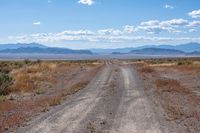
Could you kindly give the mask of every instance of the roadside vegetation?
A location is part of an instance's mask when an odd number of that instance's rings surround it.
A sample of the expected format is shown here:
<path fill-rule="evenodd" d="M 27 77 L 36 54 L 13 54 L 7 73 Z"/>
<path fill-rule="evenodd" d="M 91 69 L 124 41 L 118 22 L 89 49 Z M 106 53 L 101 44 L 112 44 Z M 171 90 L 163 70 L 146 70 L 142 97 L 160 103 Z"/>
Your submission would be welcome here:
<path fill-rule="evenodd" d="M 152 59 L 135 61 L 134 66 L 140 75 L 144 82 L 145 86 L 145 92 L 151 101 L 156 105 L 155 110 L 159 111 L 160 106 L 165 112 L 159 116 L 164 116 L 167 122 L 174 126 L 173 121 L 177 124 L 177 132 L 181 132 L 185 130 L 189 132 L 200 132 L 200 109 L 199 111 L 200 105 L 200 76 L 200 58 L 173 58 L 169 59 L 165 58 L 166 59 Z M 162 111 L 159 112 L 162 113 Z"/>
<path fill-rule="evenodd" d="M 59 105 L 68 97 L 66 96 L 73 94 L 87 86 L 92 79 L 101 68 L 103 64 L 102 62 L 96 60 L 80 61 L 45 61 L 37 60 L 35 61 L 26 60 L 22 61 L 1 61 L 0 64 L 0 127 L 0 132 L 5 131 L 12 131 L 12 126 L 19 126 L 25 121 L 29 120 L 30 117 L 34 116 L 39 113 L 49 111 L 51 106 Z"/>

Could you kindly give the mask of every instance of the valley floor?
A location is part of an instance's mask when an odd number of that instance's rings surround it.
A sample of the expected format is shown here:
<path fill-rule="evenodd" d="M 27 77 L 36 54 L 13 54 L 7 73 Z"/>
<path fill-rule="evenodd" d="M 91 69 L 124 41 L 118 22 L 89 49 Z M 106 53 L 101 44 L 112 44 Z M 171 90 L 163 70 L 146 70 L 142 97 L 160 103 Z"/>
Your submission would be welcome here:
<path fill-rule="evenodd" d="M 18 133 L 98 133 L 179 133 L 189 133 L 187 132 L 196 133 L 200 132 L 200 103 L 199 87 L 200 71 L 200 66 L 199 61 L 193 61 L 193 59 L 191 64 L 184 60 L 181 62 L 164 59 L 164 61 L 156 60 L 154 64 L 152 60 L 141 60 L 137 61 L 127 60 L 126 61 L 114 60 L 105 61 L 103 64 L 96 65 L 88 69 L 88 67 L 81 67 L 81 73 L 76 73 L 75 79 L 72 83 L 78 79 L 78 82 L 87 77 L 87 73 L 89 73 L 88 79 L 88 83 L 72 93 L 59 105 L 48 110 L 22 125 L 18 128 L 11 128 Z M 53 94 L 59 88 L 65 87 L 70 80 L 63 75 L 62 82 L 56 85 L 57 89 L 53 89 Z M 10 130 L 5 130 L 3 131 L 7 132 Z M 49 94 L 52 91 L 48 91 Z"/>

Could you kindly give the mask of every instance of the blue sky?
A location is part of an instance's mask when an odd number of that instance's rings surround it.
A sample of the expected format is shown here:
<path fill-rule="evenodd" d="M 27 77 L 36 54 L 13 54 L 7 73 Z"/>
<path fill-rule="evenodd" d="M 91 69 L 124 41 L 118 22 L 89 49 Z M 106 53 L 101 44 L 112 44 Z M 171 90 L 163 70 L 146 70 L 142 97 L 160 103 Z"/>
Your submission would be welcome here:
<path fill-rule="evenodd" d="M 182 43 L 193 42 L 200 42 L 200 0 L 120 0 L 0 0 L 0 43 L 17 43 L 19 42 L 24 43 L 37 42 L 51 46 L 62 47 L 66 47 L 75 49 L 96 48 L 134 47 L 144 45 L 150 45 L 169 44 L 173 45 Z"/>

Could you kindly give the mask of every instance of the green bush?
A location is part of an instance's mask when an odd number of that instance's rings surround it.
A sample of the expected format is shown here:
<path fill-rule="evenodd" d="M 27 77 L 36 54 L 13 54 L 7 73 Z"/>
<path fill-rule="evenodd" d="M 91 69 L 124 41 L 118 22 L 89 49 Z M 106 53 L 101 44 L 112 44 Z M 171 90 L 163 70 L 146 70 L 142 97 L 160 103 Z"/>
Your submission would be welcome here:
<path fill-rule="evenodd" d="M 10 90 L 8 88 L 11 84 L 12 83 L 12 79 L 9 75 L 5 74 L 0 74 L 0 95 L 5 95 L 9 94 Z"/>

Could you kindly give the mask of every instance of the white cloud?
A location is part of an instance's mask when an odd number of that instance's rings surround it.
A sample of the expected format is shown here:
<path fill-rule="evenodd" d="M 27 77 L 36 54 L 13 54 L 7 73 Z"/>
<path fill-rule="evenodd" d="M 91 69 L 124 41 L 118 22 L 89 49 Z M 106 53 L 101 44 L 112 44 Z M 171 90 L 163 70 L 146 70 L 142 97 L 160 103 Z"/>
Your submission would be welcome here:
<path fill-rule="evenodd" d="M 164 8 L 169 9 L 174 9 L 174 6 L 167 4 L 164 6 Z"/>
<path fill-rule="evenodd" d="M 26 35 L 18 36 L 11 36 L 7 39 L 14 42 L 36 42 L 50 44 L 65 44 L 70 41 L 80 42 L 89 43 L 87 44 L 102 43 L 121 43 L 125 44 L 132 43 L 157 43 L 155 44 L 162 43 L 166 43 L 181 42 L 179 43 L 186 42 L 195 41 L 200 42 L 200 37 L 180 37 L 181 35 L 186 36 L 186 33 L 197 32 L 199 27 L 200 27 L 200 21 L 190 21 L 183 19 L 173 19 L 169 20 L 162 21 L 156 20 L 149 20 L 151 21 L 142 22 L 138 25 L 126 25 L 122 27 L 119 29 L 111 28 L 105 29 L 101 29 L 94 31 L 86 29 L 76 30 L 65 30 L 61 32 L 55 33 L 42 33 Z M 173 34 L 167 34 L 169 33 L 178 33 L 175 38 Z M 40 22 L 35 22 L 36 25 L 41 24 Z M 168 33 L 166 34 L 162 34 L 158 35 L 158 34 L 162 32 L 164 33 Z M 150 34 L 155 34 L 153 35 L 148 35 Z M 144 34 L 144 32 L 146 33 L 148 34 Z"/>
<path fill-rule="evenodd" d="M 41 25 L 41 22 L 39 20 L 38 22 L 34 22 L 33 25 Z"/>
<path fill-rule="evenodd" d="M 119 30 L 111 29 L 105 29 L 101 30 L 98 30 L 98 33 L 101 35 L 114 35 L 115 36 L 123 34 L 123 32 Z"/>
<path fill-rule="evenodd" d="M 200 9 L 198 10 L 193 10 L 193 11 L 188 13 L 188 15 L 192 17 L 193 18 L 200 18 Z"/>
<path fill-rule="evenodd" d="M 171 19 L 173 20 L 162 21 L 160 24 L 164 26 L 182 26 L 188 24 L 188 20 L 180 19 Z"/>
<path fill-rule="evenodd" d="M 191 21 L 193 22 L 188 22 L 190 23 L 186 26 L 191 27 L 200 27 L 200 21 Z"/>
<path fill-rule="evenodd" d="M 127 25 L 126 25 L 122 28 L 124 28 L 123 31 L 125 33 L 130 34 L 134 32 L 136 32 L 135 26 Z"/>
<path fill-rule="evenodd" d="M 189 32 L 196 32 L 198 30 L 194 29 L 189 29 Z"/>
<path fill-rule="evenodd" d="M 163 31 L 173 33 L 181 32 L 179 29 L 178 31 L 179 27 L 184 26 L 188 24 L 188 21 L 183 19 L 173 19 L 171 20 L 162 21 L 156 20 L 152 20 L 144 22 L 140 22 L 142 23 L 137 27 L 137 30 L 143 30 L 150 34 L 159 34 L 161 32 L 165 32 Z"/>
<path fill-rule="evenodd" d="M 124 35 L 102 35 L 97 32 L 96 31 L 94 35 L 67 35 L 62 33 L 64 32 L 59 32 L 61 33 L 43 33 L 27 35 L 17 36 L 10 36 L 8 39 L 12 42 L 21 42 L 25 43 L 34 42 L 42 43 L 53 44 L 65 43 L 69 41 L 78 41 L 90 43 L 141 43 L 141 44 L 145 43 L 149 44 L 152 43 L 161 44 L 166 43 L 170 43 L 174 44 L 175 42 L 179 43 L 192 42 L 200 42 L 200 37 L 160 37 L 144 36 Z"/>
<path fill-rule="evenodd" d="M 93 35 L 94 33 L 92 31 L 88 30 L 79 30 L 75 31 L 71 30 L 68 30 L 64 31 L 58 34 L 61 35 Z"/>
<path fill-rule="evenodd" d="M 79 0 L 78 3 L 81 4 L 82 4 L 90 6 L 94 4 L 95 3 L 94 0 Z"/>

